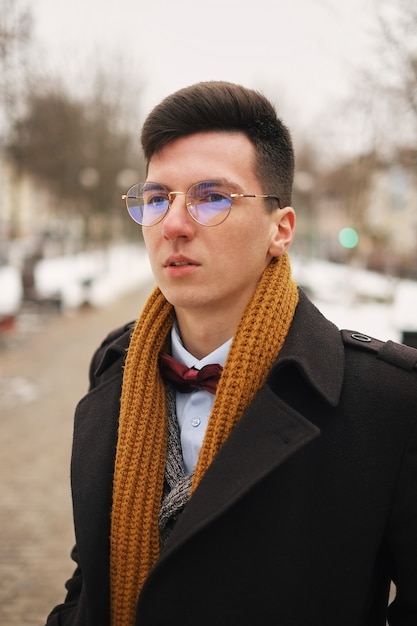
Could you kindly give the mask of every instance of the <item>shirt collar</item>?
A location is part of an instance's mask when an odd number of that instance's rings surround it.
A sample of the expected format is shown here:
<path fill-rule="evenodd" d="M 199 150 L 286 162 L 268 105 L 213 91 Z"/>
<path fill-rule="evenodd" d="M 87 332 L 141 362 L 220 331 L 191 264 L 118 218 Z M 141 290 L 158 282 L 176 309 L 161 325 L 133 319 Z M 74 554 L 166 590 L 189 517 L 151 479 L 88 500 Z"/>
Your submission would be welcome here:
<path fill-rule="evenodd" d="M 181 339 L 177 323 L 175 322 L 171 330 L 171 338 L 172 356 L 178 361 L 191 368 L 192 367 L 199 369 L 208 364 L 217 363 L 224 366 L 233 337 L 231 338 L 202 359 L 200 360 L 186 350 Z"/>

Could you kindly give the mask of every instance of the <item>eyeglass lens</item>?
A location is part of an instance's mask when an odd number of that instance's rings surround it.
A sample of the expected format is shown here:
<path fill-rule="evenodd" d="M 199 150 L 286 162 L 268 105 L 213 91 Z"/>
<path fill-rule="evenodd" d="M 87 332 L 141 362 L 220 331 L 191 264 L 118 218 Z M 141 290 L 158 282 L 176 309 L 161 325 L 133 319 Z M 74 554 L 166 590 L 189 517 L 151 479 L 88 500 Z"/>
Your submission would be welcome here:
<path fill-rule="evenodd" d="M 188 212 L 195 221 L 203 225 L 210 226 L 218 225 L 225 220 L 230 211 L 232 204 L 232 200 L 229 190 L 221 183 L 210 181 L 204 181 L 191 186 L 185 194 L 185 199 Z M 129 190 L 126 196 L 127 208 L 132 219 L 143 226 L 151 226 L 161 221 L 167 212 L 171 203 L 179 192 L 169 192 L 166 187 L 153 183 L 149 182 L 135 185 Z"/>

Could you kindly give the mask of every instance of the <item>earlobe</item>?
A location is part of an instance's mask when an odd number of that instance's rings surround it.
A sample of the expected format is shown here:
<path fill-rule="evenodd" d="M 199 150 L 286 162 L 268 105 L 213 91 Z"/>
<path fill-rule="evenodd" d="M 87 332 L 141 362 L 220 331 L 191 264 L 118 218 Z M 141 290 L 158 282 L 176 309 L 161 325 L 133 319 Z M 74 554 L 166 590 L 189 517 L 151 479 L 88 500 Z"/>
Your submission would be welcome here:
<path fill-rule="evenodd" d="M 296 218 L 294 209 L 291 207 L 285 207 L 282 209 L 277 210 L 273 237 L 269 251 L 272 257 L 278 257 L 288 250 L 293 240 L 294 236 Z"/>

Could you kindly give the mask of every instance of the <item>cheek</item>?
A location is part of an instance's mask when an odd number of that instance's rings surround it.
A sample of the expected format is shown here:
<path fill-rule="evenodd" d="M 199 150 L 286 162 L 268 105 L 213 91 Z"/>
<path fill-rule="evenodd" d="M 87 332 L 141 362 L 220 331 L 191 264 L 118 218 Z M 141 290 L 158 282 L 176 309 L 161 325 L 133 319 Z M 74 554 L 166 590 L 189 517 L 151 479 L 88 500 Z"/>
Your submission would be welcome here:
<path fill-rule="evenodd" d="M 144 243 L 145 245 L 146 250 L 149 256 L 152 256 L 152 253 L 155 251 L 156 247 L 156 239 L 153 233 L 148 229 L 143 228 L 142 230 Z"/>
<path fill-rule="evenodd" d="M 159 267 L 160 267 L 160 262 L 158 260 L 158 244 L 156 238 L 150 234 L 146 234 L 146 236 L 144 232 L 143 236 L 146 252 L 152 271 L 155 277 Z"/>

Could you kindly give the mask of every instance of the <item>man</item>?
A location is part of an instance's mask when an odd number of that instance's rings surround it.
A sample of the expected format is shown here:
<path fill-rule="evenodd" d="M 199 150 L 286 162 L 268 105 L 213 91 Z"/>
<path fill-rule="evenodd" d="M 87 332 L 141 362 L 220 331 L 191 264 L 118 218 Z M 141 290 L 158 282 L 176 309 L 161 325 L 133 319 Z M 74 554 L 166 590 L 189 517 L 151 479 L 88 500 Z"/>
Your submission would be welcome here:
<path fill-rule="evenodd" d="M 292 279 L 287 251 L 294 236 L 295 214 L 291 204 L 294 159 L 290 135 L 268 100 L 257 92 L 224 82 L 207 82 L 188 87 L 166 98 L 149 114 L 141 133 L 147 165 L 146 181 L 131 188 L 125 196 L 129 213 L 143 228 L 144 239 L 157 285 L 136 324 L 129 324 L 109 335 L 93 357 L 90 373 L 91 388 L 76 410 L 72 470 L 77 569 L 67 584 L 67 599 L 48 616 L 49 626 L 159 626 L 166 624 L 210 626 L 384 626 L 416 626 L 417 618 L 417 350 L 338 329 L 321 315 Z M 395 600 L 388 606 L 391 582 L 397 589 Z"/>

